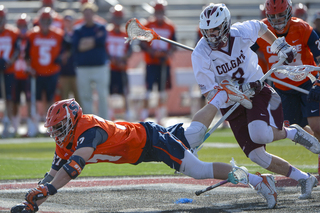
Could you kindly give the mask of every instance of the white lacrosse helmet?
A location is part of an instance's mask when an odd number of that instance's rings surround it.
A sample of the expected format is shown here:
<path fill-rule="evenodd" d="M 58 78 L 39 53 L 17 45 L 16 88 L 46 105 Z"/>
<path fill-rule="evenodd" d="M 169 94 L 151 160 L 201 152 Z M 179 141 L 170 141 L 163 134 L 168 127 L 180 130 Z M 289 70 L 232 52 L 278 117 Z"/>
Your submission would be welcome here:
<path fill-rule="evenodd" d="M 221 48 L 228 40 L 228 36 L 230 31 L 231 21 L 231 16 L 229 11 L 225 4 L 214 4 L 212 3 L 204 9 L 201 13 L 200 16 L 200 20 L 199 27 L 202 34 L 205 38 L 210 47 L 214 50 Z"/>

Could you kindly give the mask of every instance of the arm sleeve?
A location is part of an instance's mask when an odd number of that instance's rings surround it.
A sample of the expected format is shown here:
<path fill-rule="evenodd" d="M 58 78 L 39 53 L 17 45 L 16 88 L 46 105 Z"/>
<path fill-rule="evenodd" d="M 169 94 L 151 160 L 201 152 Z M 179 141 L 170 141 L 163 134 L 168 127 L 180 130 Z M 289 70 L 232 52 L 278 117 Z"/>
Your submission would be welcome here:
<path fill-rule="evenodd" d="M 68 160 L 63 159 L 58 156 L 56 152 L 55 152 L 51 168 L 58 171 L 67 161 Z"/>
<path fill-rule="evenodd" d="M 313 29 L 310 35 L 307 43 L 309 47 L 311 52 L 312 52 L 314 59 L 314 60 L 317 64 L 318 66 L 320 63 L 320 41 L 319 37 L 315 31 Z"/>
<path fill-rule="evenodd" d="M 256 41 L 255 44 L 254 44 L 250 47 L 252 51 L 256 52 L 259 48 L 259 46 Z"/>
<path fill-rule="evenodd" d="M 95 150 L 98 145 L 103 143 L 104 142 L 108 139 L 108 135 L 106 131 L 99 127 L 94 127 L 87 130 L 79 136 L 78 140 L 78 144 L 77 149 L 84 147 L 93 147 Z"/>

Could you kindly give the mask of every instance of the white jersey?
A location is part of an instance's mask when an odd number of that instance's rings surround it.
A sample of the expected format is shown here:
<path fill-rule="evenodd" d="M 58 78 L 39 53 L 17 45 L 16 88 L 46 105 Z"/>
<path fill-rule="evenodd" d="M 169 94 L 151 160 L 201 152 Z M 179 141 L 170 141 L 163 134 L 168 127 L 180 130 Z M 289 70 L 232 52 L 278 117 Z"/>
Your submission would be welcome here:
<path fill-rule="evenodd" d="M 228 47 L 229 51 L 220 50 L 214 51 L 211 49 L 204 38 L 199 41 L 192 54 L 192 64 L 196 80 L 200 88 L 202 95 L 214 89 L 214 87 L 219 85 L 222 80 L 227 79 L 234 81 L 239 84 L 242 84 L 248 82 L 253 82 L 261 78 L 263 75 L 262 69 L 258 64 L 258 58 L 255 52 L 253 52 L 250 48 L 257 40 L 260 27 L 259 21 L 255 20 L 240 23 L 236 23 L 231 26 L 230 33 L 229 45 Z M 224 108 L 231 104 L 231 103 L 223 107 Z"/>

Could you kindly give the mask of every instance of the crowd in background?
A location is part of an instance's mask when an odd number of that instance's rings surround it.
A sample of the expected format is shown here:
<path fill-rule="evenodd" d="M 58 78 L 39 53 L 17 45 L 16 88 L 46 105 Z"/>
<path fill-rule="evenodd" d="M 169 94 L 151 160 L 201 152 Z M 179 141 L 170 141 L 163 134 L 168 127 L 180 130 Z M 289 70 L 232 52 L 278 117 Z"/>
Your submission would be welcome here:
<path fill-rule="evenodd" d="M 80 0 L 80 6 L 81 18 L 78 18 L 74 10 L 66 10 L 61 13 L 57 13 L 54 8 L 55 0 L 41 0 L 42 5 L 39 9 L 37 17 L 31 20 L 28 14 L 24 13 L 17 17 L 15 26 L 5 23 L 9 12 L 4 5 L 0 5 L 0 58 L 1 98 L 6 100 L 4 115 L 2 119 L 3 129 L 1 136 L 4 138 L 17 136 L 18 130 L 21 123 L 21 117 L 19 111 L 21 104 L 21 94 L 25 95 L 28 111 L 28 115 L 26 120 L 28 137 L 36 137 L 39 133 L 39 122 L 44 119 L 47 109 L 53 102 L 61 99 L 74 98 L 80 103 L 85 114 L 94 113 L 93 98 L 93 93 L 96 92 L 98 96 L 98 110 L 95 114 L 106 119 L 115 119 L 115 113 L 108 102 L 108 97 L 113 94 L 118 94 L 122 95 L 125 115 L 124 119 L 129 120 L 132 116 L 130 110 L 128 98 L 129 91 L 127 70 L 128 66 L 128 60 L 133 53 L 130 44 L 123 42 L 126 35 L 124 28 L 125 20 L 125 8 L 118 4 L 110 9 L 111 19 L 109 23 L 97 14 L 98 8 L 93 0 Z M 159 40 L 151 42 L 141 42 L 140 46 L 145 55 L 145 80 L 146 92 L 142 109 L 137 113 L 140 120 L 143 121 L 149 117 L 149 100 L 151 92 L 157 84 L 159 98 L 155 112 L 156 122 L 161 124 L 161 119 L 167 116 L 167 90 L 171 88 L 171 81 L 170 58 L 177 48 L 173 45 Z M 153 15 L 143 24 L 147 27 L 155 30 L 159 35 L 172 40 L 176 40 L 175 26 L 165 14 L 166 0 L 157 0 L 150 3 L 154 10 Z M 302 4 L 296 4 L 293 9 L 293 15 L 304 20 L 308 18 L 307 7 Z M 320 35 L 320 11 L 310 19 L 316 32 Z M 261 18 L 265 18 L 263 5 L 260 5 Z M 203 36 L 198 29 L 198 40 Z M 265 64 L 261 60 L 260 65 Z"/>

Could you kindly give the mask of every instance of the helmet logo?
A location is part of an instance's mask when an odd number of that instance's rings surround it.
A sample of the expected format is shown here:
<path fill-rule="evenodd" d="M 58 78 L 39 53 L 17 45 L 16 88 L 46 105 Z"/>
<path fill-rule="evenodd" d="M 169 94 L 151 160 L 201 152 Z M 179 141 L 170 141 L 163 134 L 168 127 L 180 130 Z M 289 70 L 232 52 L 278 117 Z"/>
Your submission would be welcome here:
<path fill-rule="evenodd" d="M 207 20 L 207 26 L 209 26 L 210 22 L 210 20 Z"/>

